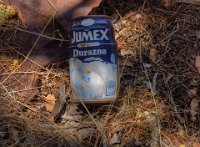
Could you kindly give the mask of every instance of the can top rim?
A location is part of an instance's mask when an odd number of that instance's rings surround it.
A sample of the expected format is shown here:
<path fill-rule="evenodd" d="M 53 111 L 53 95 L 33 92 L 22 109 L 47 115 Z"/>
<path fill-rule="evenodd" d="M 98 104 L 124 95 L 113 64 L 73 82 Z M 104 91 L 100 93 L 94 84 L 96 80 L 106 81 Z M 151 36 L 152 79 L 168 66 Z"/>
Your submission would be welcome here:
<path fill-rule="evenodd" d="M 111 17 L 107 15 L 86 15 L 88 16 L 83 16 L 77 17 L 73 19 L 74 21 L 77 20 L 84 18 L 91 18 L 95 17 L 100 18 L 107 18 L 111 19 Z"/>

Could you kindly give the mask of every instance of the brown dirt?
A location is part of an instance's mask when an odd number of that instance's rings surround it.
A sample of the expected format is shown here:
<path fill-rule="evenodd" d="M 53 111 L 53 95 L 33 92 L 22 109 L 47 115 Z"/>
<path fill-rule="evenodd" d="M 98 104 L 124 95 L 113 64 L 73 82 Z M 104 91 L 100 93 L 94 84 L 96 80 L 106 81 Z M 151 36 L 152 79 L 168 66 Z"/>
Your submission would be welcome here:
<path fill-rule="evenodd" d="M 110 15 L 111 13 L 116 12 L 120 19 L 114 23 L 115 33 L 117 40 L 119 51 L 120 75 L 120 89 L 118 98 L 113 104 L 91 105 L 87 105 L 87 110 L 81 105 L 67 110 L 68 113 L 72 113 L 71 109 L 78 109 L 73 119 L 78 118 L 78 120 L 67 120 L 60 115 L 56 117 L 54 123 L 50 118 L 50 113 L 45 110 L 45 97 L 49 94 L 58 95 L 60 85 L 64 82 L 66 86 L 65 94 L 67 98 L 66 103 L 68 107 L 71 103 L 71 89 L 69 81 L 68 68 L 68 62 L 66 61 L 49 65 L 47 68 L 37 73 L 40 79 L 39 93 L 32 101 L 25 101 L 20 99 L 10 92 L 0 83 L 1 90 L 0 97 L 1 102 L 0 113 L 0 144 L 3 146 L 95 146 L 103 146 L 108 142 L 117 138 L 116 144 L 120 146 L 162 146 L 166 147 L 181 146 L 191 147 L 195 144 L 200 143 L 200 105 L 194 118 L 191 117 L 191 101 L 195 96 L 199 101 L 199 86 L 200 78 L 195 65 L 195 57 L 199 55 L 200 43 L 198 32 L 200 31 L 200 7 L 197 5 L 193 5 L 182 3 L 178 3 L 166 8 L 159 3 L 148 1 L 135 1 L 129 0 L 126 7 L 124 1 L 117 4 L 112 1 L 108 1 L 102 5 L 98 13 L 102 14 L 102 8 L 107 9 L 106 13 Z M 16 69 L 18 64 L 22 62 L 19 54 L 14 52 L 11 48 L 6 48 L 0 52 L 0 67 L 9 73 Z M 197 89 L 197 94 L 193 96 L 189 95 L 188 91 L 195 88 Z M 77 136 L 82 133 L 89 137 L 83 138 Z M 91 128 L 88 136 L 88 130 L 80 130 L 84 128 Z M 71 128 L 67 127 L 71 123 Z"/>

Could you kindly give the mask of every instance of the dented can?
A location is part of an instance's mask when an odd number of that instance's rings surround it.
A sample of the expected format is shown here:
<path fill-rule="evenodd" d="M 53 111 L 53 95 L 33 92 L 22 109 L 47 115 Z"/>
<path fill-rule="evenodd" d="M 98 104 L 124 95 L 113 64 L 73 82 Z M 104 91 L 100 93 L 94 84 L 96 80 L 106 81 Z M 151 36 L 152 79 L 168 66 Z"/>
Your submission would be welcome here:
<path fill-rule="evenodd" d="M 92 16 L 80 17 L 74 20 L 72 25 L 71 38 L 70 47 L 69 45 L 70 59 L 69 63 L 70 71 L 70 79 L 72 87 L 73 95 L 73 101 L 79 101 L 81 100 L 86 103 L 99 103 L 110 102 L 115 100 L 117 96 L 118 82 L 118 54 L 117 45 L 114 37 L 114 33 L 110 17 L 106 16 L 100 16 Z"/>

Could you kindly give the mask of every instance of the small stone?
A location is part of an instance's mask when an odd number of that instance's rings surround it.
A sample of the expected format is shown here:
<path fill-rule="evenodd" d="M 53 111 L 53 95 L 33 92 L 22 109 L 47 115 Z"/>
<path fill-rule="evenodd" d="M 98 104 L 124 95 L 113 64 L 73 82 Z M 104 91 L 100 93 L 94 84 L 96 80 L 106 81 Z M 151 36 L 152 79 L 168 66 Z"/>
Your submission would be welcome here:
<path fill-rule="evenodd" d="M 6 132 L 0 132 L 0 137 L 3 138 L 6 136 Z"/>
<path fill-rule="evenodd" d="M 140 14 L 136 14 L 135 17 L 137 19 L 141 19 L 142 17 L 142 15 Z"/>

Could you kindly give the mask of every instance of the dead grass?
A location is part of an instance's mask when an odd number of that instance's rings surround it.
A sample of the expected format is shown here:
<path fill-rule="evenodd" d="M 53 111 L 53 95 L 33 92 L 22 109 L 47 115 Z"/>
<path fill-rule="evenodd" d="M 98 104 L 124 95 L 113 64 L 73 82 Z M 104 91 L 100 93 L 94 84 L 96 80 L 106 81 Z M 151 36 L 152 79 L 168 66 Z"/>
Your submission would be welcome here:
<path fill-rule="evenodd" d="M 104 146 L 114 137 L 119 136 L 115 143 L 121 146 L 162 146 L 171 147 L 184 145 L 188 147 L 196 143 L 200 142 L 200 133 L 199 128 L 200 121 L 198 112 L 195 120 L 191 120 L 190 105 L 192 99 L 187 94 L 188 90 L 195 88 L 199 89 L 200 78 L 194 66 L 195 57 L 199 55 L 200 43 L 196 32 L 200 31 L 200 10 L 198 6 L 181 3 L 176 4 L 172 8 L 167 9 L 157 4 L 153 4 L 147 1 L 143 3 L 129 1 L 125 9 L 121 9 L 124 5 L 124 3 L 117 4 L 108 2 L 109 5 L 102 6 L 117 12 L 121 17 L 114 25 L 120 54 L 119 58 L 121 78 L 119 96 L 114 104 L 94 105 L 87 106 L 90 116 L 81 105 L 79 109 L 83 111 L 83 115 L 82 124 L 87 124 L 98 131 L 90 138 L 81 143 L 84 146 Z M 50 114 L 44 110 L 44 98 L 49 94 L 58 94 L 60 84 L 64 82 L 66 86 L 66 94 L 68 98 L 71 98 L 71 90 L 69 82 L 68 67 L 67 60 L 63 63 L 54 64 L 39 73 L 41 81 L 41 86 L 39 95 L 32 102 L 21 102 L 11 93 L 7 93 L 6 88 L 1 85 L 0 132 L 0 137 L 5 131 L 6 135 L 0 138 L 0 143 L 4 146 L 75 146 L 77 137 L 77 134 L 71 134 L 69 129 L 64 128 L 64 120 L 60 118 L 57 119 L 56 123 L 49 121 Z M 0 61 L 1 70 L 6 70 L 11 73 L 18 65 L 18 61 L 21 62 L 18 54 L 6 48 L 5 50 L 1 50 Z M 67 100 L 67 104 L 70 104 L 70 99 Z M 107 138 L 101 138 L 102 134 Z M 197 96 L 199 98 L 197 91 Z"/>

